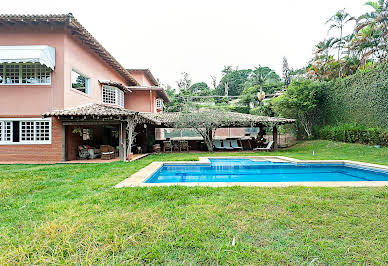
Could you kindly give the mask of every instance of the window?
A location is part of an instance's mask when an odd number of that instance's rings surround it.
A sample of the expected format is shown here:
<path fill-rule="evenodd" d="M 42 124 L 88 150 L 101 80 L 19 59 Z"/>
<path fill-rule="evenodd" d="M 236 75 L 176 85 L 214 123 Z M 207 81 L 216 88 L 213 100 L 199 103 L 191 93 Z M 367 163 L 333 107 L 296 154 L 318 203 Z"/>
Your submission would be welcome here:
<path fill-rule="evenodd" d="M 158 98 L 158 100 L 157 98 L 155 103 L 156 105 L 156 109 L 163 109 L 163 99 Z"/>
<path fill-rule="evenodd" d="M 72 88 L 77 90 L 86 94 L 89 94 L 89 89 L 90 79 L 84 76 L 73 70 L 71 74 L 71 76 Z"/>
<path fill-rule="evenodd" d="M 102 88 L 102 102 L 106 104 L 111 104 L 118 105 L 122 107 L 124 107 L 124 92 L 118 88 L 104 85 Z"/>
<path fill-rule="evenodd" d="M 21 124 L 20 132 L 21 137 L 20 140 L 23 141 L 33 141 L 34 139 L 34 122 L 32 121 L 22 121 Z"/>
<path fill-rule="evenodd" d="M 51 84 L 51 69 L 45 66 L 38 63 L 5 63 L 0 65 L 0 84 L 6 85 L 13 84 L 43 84 L 47 85 Z"/>
<path fill-rule="evenodd" d="M 12 122 L 8 121 L 0 121 L 0 143 L 7 142 L 11 142 L 12 136 Z"/>
<path fill-rule="evenodd" d="M 50 141 L 50 122 L 48 121 L 35 121 L 35 140 L 38 141 Z"/>
<path fill-rule="evenodd" d="M 11 119 L 0 120 L 0 144 L 51 144 L 51 119 L 40 119 L 36 118 L 32 119 Z"/>

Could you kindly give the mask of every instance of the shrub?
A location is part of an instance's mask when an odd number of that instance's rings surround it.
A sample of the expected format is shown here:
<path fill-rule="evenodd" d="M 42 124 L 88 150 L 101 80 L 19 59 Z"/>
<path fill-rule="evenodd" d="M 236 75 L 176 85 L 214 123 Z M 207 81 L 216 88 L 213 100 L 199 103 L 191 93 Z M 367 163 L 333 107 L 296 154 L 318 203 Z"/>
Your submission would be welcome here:
<path fill-rule="evenodd" d="M 335 125 L 339 123 L 363 125 L 367 127 L 376 128 L 383 128 L 388 129 L 388 63 L 384 63 L 358 72 L 355 74 L 342 79 L 338 79 L 329 83 L 327 89 L 322 91 L 322 98 L 317 107 L 320 111 L 320 116 L 321 124 L 331 124 Z M 372 131 L 364 134 L 374 134 Z"/>
<path fill-rule="evenodd" d="M 314 127 L 314 135 L 316 138 L 337 141 L 341 142 L 356 143 L 375 145 L 388 146 L 388 130 L 379 128 L 368 128 L 364 126 L 360 125 L 350 124 L 338 124 L 340 125 L 333 126 L 329 125 L 324 127 Z"/>

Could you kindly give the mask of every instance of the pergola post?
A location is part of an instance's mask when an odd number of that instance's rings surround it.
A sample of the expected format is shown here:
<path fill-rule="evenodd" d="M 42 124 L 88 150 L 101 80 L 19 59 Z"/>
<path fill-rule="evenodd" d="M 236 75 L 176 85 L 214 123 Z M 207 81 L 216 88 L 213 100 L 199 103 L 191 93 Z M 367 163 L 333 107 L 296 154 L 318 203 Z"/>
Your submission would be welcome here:
<path fill-rule="evenodd" d="M 273 149 L 276 150 L 278 149 L 278 132 L 277 125 L 274 125 L 273 128 L 272 132 L 273 134 Z"/>
<path fill-rule="evenodd" d="M 125 126 L 125 122 L 121 121 L 120 125 L 119 134 L 119 142 L 120 146 L 119 155 L 121 161 L 124 161 L 126 157 L 126 141 Z"/>
<path fill-rule="evenodd" d="M 136 115 L 134 116 L 128 116 L 126 126 L 127 139 L 126 156 L 124 161 L 130 161 L 130 157 L 132 152 L 132 146 L 134 138 L 134 130 L 137 124 L 137 119 Z"/>

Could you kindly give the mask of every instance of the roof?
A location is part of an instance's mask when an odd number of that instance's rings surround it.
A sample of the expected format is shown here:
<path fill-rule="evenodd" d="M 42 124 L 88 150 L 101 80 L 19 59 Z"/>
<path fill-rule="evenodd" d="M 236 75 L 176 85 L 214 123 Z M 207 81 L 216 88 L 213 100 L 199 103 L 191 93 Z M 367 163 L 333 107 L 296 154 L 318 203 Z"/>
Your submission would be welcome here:
<path fill-rule="evenodd" d="M 153 75 L 149 69 L 128 69 L 126 70 L 130 72 L 130 73 L 143 72 L 151 82 L 154 86 L 158 86 L 159 84 L 158 82 Z"/>
<path fill-rule="evenodd" d="M 129 88 L 129 86 L 126 86 L 121 83 L 109 80 L 99 80 L 99 83 L 102 85 L 104 85 L 116 87 L 120 89 L 125 92 L 132 92 Z"/>
<path fill-rule="evenodd" d="M 170 102 L 170 99 L 164 88 L 153 86 L 129 86 L 128 89 L 130 89 L 132 91 L 146 91 L 150 90 L 155 91 L 157 92 L 158 96 L 164 100 L 164 102 Z"/>
<path fill-rule="evenodd" d="M 222 122 L 220 127 L 243 127 L 264 126 L 268 126 L 288 124 L 294 123 L 296 121 L 293 119 L 289 119 L 277 117 L 258 116 L 256 115 L 247 114 L 232 112 L 217 112 L 215 109 L 211 112 L 215 119 Z M 175 123 L 183 113 L 177 112 L 161 112 L 157 113 L 142 113 L 140 114 L 150 120 L 155 121 L 156 123 L 166 127 L 173 127 Z"/>
<path fill-rule="evenodd" d="M 34 25 L 45 24 L 58 24 L 66 26 L 67 28 L 71 30 L 73 36 L 76 36 L 82 43 L 88 47 L 94 52 L 103 60 L 115 70 L 131 85 L 139 85 L 138 83 L 124 67 L 101 45 L 79 22 L 73 17 L 72 12 L 68 14 L 48 15 L 18 15 L 0 14 L 0 28 L 2 24 L 30 24 Z"/>
<path fill-rule="evenodd" d="M 113 116 L 117 117 L 122 116 L 128 116 L 136 114 L 137 112 L 132 111 L 119 107 L 106 105 L 102 104 L 92 103 L 90 104 L 82 105 L 74 107 L 61 110 L 54 110 L 50 112 L 45 113 L 42 115 L 43 117 L 60 116 L 84 116 L 91 117 L 89 116 L 100 117 L 109 117 Z"/>

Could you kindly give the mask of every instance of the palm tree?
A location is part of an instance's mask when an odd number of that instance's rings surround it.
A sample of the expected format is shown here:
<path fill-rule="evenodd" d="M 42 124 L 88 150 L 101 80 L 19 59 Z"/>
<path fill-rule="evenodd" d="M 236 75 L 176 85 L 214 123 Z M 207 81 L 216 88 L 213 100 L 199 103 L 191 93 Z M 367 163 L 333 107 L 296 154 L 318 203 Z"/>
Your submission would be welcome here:
<path fill-rule="evenodd" d="M 331 36 L 331 38 L 323 40 L 316 45 L 315 48 L 314 54 L 318 56 L 329 56 L 330 50 L 338 41 L 339 40 Z"/>
<path fill-rule="evenodd" d="M 388 56 L 387 52 L 388 48 L 388 2 L 384 0 L 379 0 L 375 2 L 370 1 L 364 4 L 374 9 L 373 11 L 362 15 L 356 20 L 355 35 L 350 45 L 351 49 L 356 51 L 360 55 L 362 63 L 364 63 L 371 57 L 377 58 L 378 61 L 382 62 L 388 60 Z"/>
<path fill-rule="evenodd" d="M 328 31 L 332 30 L 334 28 L 339 30 L 340 31 L 340 35 L 337 42 L 338 52 L 338 59 L 339 61 L 340 57 L 341 50 L 343 46 L 343 31 L 345 24 L 354 19 L 351 15 L 344 11 L 346 10 L 344 9 L 337 11 L 336 14 L 331 17 L 326 23 L 331 23 Z"/>

